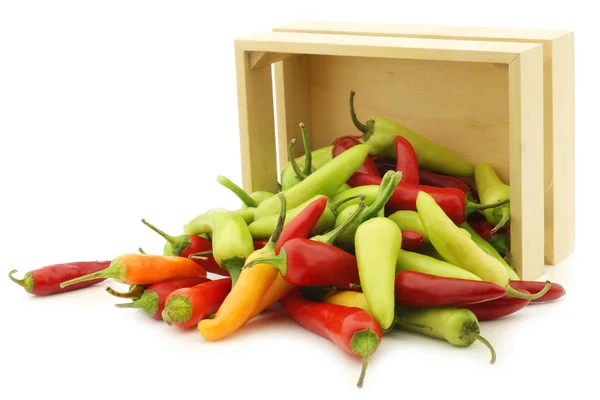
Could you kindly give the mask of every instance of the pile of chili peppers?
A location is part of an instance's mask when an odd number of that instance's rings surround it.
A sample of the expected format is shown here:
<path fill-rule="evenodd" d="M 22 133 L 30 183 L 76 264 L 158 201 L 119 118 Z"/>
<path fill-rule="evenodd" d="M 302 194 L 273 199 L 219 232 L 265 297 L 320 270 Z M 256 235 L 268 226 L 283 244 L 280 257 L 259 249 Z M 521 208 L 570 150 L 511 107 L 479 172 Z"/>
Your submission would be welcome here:
<path fill-rule="evenodd" d="M 363 123 L 355 116 L 353 91 L 350 96 L 350 117 L 360 134 L 337 137 L 329 146 L 312 150 L 306 128 L 300 123 L 305 153 L 302 157 L 294 158 L 295 139 L 289 143 L 289 162 L 281 171 L 278 194 L 261 191 L 247 193 L 223 175 L 217 181 L 241 199 L 243 205 L 237 210 L 213 208 L 188 221 L 179 236 L 171 236 L 143 219 L 143 223 L 165 239 L 164 254 L 154 255 L 138 252 L 120 255 L 111 260 L 76 262 L 47 266 L 27 273 L 22 279 L 8 276 L 31 294 L 42 296 L 91 287 L 107 279 L 130 286 L 126 293 L 106 287 L 110 295 L 127 300 L 116 307 L 141 309 L 149 318 L 159 319 L 182 330 L 197 329 L 200 337 L 212 342 L 228 337 L 271 306 L 279 303 L 290 318 L 302 327 L 333 342 L 344 351 L 363 360 L 358 386 L 362 388 L 368 361 L 390 331 L 404 330 L 443 340 L 455 346 L 467 347 L 478 340 L 490 349 L 492 364 L 496 357 L 493 347 L 481 334 L 481 322 L 510 316 L 532 303 L 553 301 L 565 295 L 564 287 L 554 282 L 522 281 L 510 260 L 510 187 L 500 179 L 491 165 L 484 163 L 473 165 L 445 148 L 388 119 L 377 117 Z"/>

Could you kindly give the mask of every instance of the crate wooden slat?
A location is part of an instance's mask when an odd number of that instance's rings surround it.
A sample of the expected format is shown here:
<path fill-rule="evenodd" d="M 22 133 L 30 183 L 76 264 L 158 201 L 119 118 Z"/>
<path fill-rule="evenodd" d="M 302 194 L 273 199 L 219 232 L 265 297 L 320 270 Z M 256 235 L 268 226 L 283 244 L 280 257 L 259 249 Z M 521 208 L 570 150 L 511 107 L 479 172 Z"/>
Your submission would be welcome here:
<path fill-rule="evenodd" d="M 531 29 L 423 25 L 399 24 L 386 24 L 310 21 L 301 21 L 277 27 L 273 31 L 282 32 L 294 32 L 347 35 L 424 38 L 463 40 L 541 43 L 544 49 L 544 126 L 545 134 L 544 145 L 545 153 L 544 157 L 545 223 L 545 261 L 552 265 L 559 263 L 572 253 L 575 241 L 574 132 L 574 35 L 571 31 Z"/>
<path fill-rule="evenodd" d="M 472 162 L 489 161 L 511 185 L 511 212 L 512 250 L 519 272 L 524 279 L 535 279 L 543 273 L 543 237 L 535 234 L 543 225 L 543 81 L 542 77 L 543 49 L 540 44 L 362 36 L 354 35 L 267 32 L 255 34 L 236 40 L 236 51 L 244 184 L 246 190 L 276 190 L 278 170 L 274 146 L 265 146 L 265 141 L 275 142 L 273 103 L 270 63 L 275 63 L 278 136 L 282 163 L 287 159 L 282 147 L 299 134 L 298 124 L 303 121 L 310 131 L 312 148 L 328 145 L 336 136 L 357 132 L 349 118 L 348 99 L 350 90 L 356 90 L 356 104 L 359 117 L 365 120 L 376 114 L 384 115 L 415 127 L 416 131 L 456 151 Z"/>

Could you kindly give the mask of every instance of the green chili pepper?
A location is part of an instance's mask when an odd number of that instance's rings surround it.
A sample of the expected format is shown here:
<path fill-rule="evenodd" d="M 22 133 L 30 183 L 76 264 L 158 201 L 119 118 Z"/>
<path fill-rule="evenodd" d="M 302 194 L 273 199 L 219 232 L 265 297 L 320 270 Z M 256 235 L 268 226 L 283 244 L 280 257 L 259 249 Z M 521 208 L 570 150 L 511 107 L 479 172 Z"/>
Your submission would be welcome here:
<path fill-rule="evenodd" d="M 366 209 L 354 223 L 351 227 L 350 227 L 340 236 L 336 242 L 337 245 L 347 250 L 351 250 L 354 245 L 354 236 L 359 225 L 372 218 L 378 217 L 382 217 L 385 210 L 385 206 L 389 199 L 392 195 L 401 180 L 402 176 L 401 172 L 388 171 L 384 175 L 374 202 L 369 206 Z M 353 205 L 344 209 L 337 217 L 334 226 L 337 227 L 343 224 L 356 210 L 357 205 Z M 366 199 L 363 203 L 367 204 Z M 346 200 L 351 199 L 346 197 Z"/>
<path fill-rule="evenodd" d="M 443 277 L 481 281 L 482 279 L 476 275 L 457 266 L 435 258 L 422 254 L 410 251 L 400 249 L 396 262 L 396 274 L 406 270 L 415 271 L 431 275 Z"/>
<path fill-rule="evenodd" d="M 474 171 L 475 181 L 481 204 L 485 205 L 492 204 L 510 199 L 510 187 L 500 180 L 500 179 L 491 165 L 487 163 L 481 163 L 476 165 Z M 510 204 L 506 204 L 492 209 L 483 210 L 483 213 L 488 221 L 496 226 L 491 231 L 492 234 L 507 224 L 510 218 Z"/>
<path fill-rule="evenodd" d="M 311 170 L 316 171 L 332 160 L 332 155 L 333 145 L 332 145 L 318 149 L 310 151 L 312 159 L 312 163 Z M 289 162 L 282 168 L 281 175 L 281 181 L 282 191 L 291 188 L 303 180 L 298 178 L 293 169 L 291 162 Z M 301 156 L 294 159 L 299 167 L 304 168 L 306 161 L 306 155 Z"/>
<path fill-rule="evenodd" d="M 235 284 L 246 259 L 254 250 L 253 239 L 246 223 L 242 217 L 224 209 L 216 208 L 198 216 L 185 225 L 183 229 L 185 234 L 190 235 L 197 235 L 210 232 L 212 236 L 213 257 L 220 266 L 228 271 L 232 280 L 232 286 Z"/>
<path fill-rule="evenodd" d="M 353 90 L 350 94 L 350 111 L 352 120 L 357 129 L 363 133 L 363 142 L 371 146 L 371 155 L 378 155 L 394 159 L 396 158 L 395 140 L 397 136 L 401 136 L 408 140 L 414 149 L 417 156 L 419 167 L 447 175 L 462 176 L 473 176 L 473 166 L 461 157 L 441 145 L 422 136 L 402 125 L 387 118 L 377 116 L 371 119 L 364 124 L 358 120 L 354 108 L 354 98 L 355 94 Z"/>
<path fill-rule="evenodd" d="M 529 295 L 518 291 L 509 286 L 510 275 L 502 263 L 484 251 L 470 238 L 449 218 L 435 201 L 430 194 L 420 191 L 417 197 L 416 206 L 423 225 L 427 231 L 430 241 L 442 257 L 448 262 L 475 274 L 483 280 L 494 283 L 506 288 L 507 296 L 533 300 L 542 296 L 551 288 L 551 282 L 547 282 L 544 288 L 539 293 Z"/>
<path fill-rule="evenodd" d="M 483 250 L 494 258 L 501 262 L 508 271 L 510 280 L 520 280 L 519 276 L 516 273 L 513 269 L 497 251 L 491 244 L 482 237 L 466 222 L 462 224 L 461 223 L 460 227 L 470 233 L 471 239 Z"/>
<path fill-rule="evenodd" d="M 333 196 L 331 200 L 334 202 L 338 202 L 345 199 L 359 195 L 365 196 L 365 200 L 363 202 L 368 205 L 370 205 L 374 202 L 380 187 L 379 185 L 366 185 L 364 186 L 359 186 L 348 189 L 344 191 L 340 191 Z M 361 200 L 353 200 L 347 202 L 340 206 L 338 212 L 342 211 L 346 208 L 359 203 Z"/>
<path fill-rule="evenodd" d="M 353 201 L 356 197 L 360 201 L 361 195 L 355 197 L 343 199 L 336 203 L 329 201 L 324 211 L 310 234 L 317 235 L 323 233 L 333 227 L 338 215 L 337 208 L 349 201 Z M 254 239 L 267 239 L 274 231 L 278 221 L 278 215 L 272 215 L 253 221 L 249 226 L 250 232 Z M 321 195 L 317 195 L 302 204 L 287 212 L 284 226 L 286 225 L 309 205 L 314 201 L 325 196 Z"/>
<path fill-rule="evenodd" d="M 394 328 L 419 333 L 427 336 L 445 340 L 454 346 L 465 347 L 469 346 L 477 340 L 483 343 L 491 352 L 491 365 L 496 361 L 496 354 L 492 345 L 484 338 L 480 334 L 480 329 L 479 322 L 474 313 L 467 309 L 447 308 L 428 308 L 406 309 L 398 307 L 396 311 L 396 316 L 394 320 Z"/>
<path fill-rule="evenodd" d="M 240 187 L 224 176 L 218 176 L 217 180 L 220 184 L 233 192 L 243 203 L 242 208 L 247 208 L 251 207 L 255 208 L 261 203 L 265 200 L 269 198 L 274 196 L 274 194 L 270 192 L 262 191 L 256 191 L 250 194 L 246 192 Z"/>
<path fill-rule="evenodd" d="M 382 329 L 387 329 L 392 326 L 394 320 L 395 298 L 394 294 L 395 288 L 395 280 L 396 262 L 402 241 L 401 231 L 396 224 L 386 218 L 376 217 L 361 224 L 356 231 L 355 240 L 356 257 L 361 287 L 373 314 L 374 319 L 378 322 Z"/>
<path fill-rule="evenodd" d="M 294 208 L 310 199 L 316 195 L 323 195 L 331 198 L 338 190 L 360 167 L 368 155 L 369 149 L 368 145 L 361 144 L 353 147 L 334 158 L 296 185 L 287 189 L 282 192 L 286 197 L 290 209 Z M 273 197 L 261 203 L 257 208 L 254 219 L 258 219 L 278 213 L 278 205 L 277 198 Z"/>
<path fill-rule="evenodd" d="M 422 235 L 426 244 L 429 240 L 427 234 L 427 233 L 422 224 L 418 214 L 416 211 L 406 210 L 400 210 L 388 216 L 389 219 L 396 223 L 401 230 L 409 230 L 414 231 Z"/>

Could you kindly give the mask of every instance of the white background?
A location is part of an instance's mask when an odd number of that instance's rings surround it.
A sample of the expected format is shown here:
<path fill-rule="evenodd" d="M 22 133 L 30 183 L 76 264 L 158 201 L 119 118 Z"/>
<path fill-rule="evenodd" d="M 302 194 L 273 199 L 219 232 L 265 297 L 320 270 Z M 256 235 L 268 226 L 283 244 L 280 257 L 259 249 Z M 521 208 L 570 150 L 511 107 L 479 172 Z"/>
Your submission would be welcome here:
<path fill-rule="evenodd" d="M 20 273 L 48 264 L 84 259 L 106 259 L 144 247 L 149 251 L 160 252 L 163 241 L 139 222 L 143 217 L 176 235 L 189 219 L 211 207 L 237 208 L 239 202 L 214 180 L 219 173 L 241 181 L 233 43 L 234 38 L 302 19 L 564 29 L 576 31 L 576 169 L 577 233 L 576 252 L 562 264 L 548 268 L 546 277 L 566 286 L 568 296 L 553 304 L 531 306 L 509 318 L 482 324 L 482 333 L 496 346 L 498 361 L 490 366 L 487 349 L 478 343 L 465 350 L 429 338 L 399 333 L 385 340 L 372 360 L 362 391 L 354 386 L 361 365 L 326 340 L 305 331 L 276 310 L 263 321 L 252 323 L 228 340 L 209 344 L 194 330 L 186 334 L 131 310 L 118 310 L 112 306 L 116 301 L 103 291 L 110 282 L 80 292 L 45 298 L 32 297 L 5 278 L 0 279 L 2 318 L 0 324 L 0 399 L 42 398 L 228 398 L 257 395 L 263 398 L 333 397 L 444 398 L 556 398 L 570 395 L 575 387 L 597 394 L 592 377 L 598 352 L 596 337 L 598 268 L 597 250 L 598 120 L 598 26 L 595 13 L 581 2 L 447 1 L 347 1 L 337 5 L 322 1 L 280 2 L 120 1 L 20 1 L 0 2 L 0 272 L 18 268 Z"/>

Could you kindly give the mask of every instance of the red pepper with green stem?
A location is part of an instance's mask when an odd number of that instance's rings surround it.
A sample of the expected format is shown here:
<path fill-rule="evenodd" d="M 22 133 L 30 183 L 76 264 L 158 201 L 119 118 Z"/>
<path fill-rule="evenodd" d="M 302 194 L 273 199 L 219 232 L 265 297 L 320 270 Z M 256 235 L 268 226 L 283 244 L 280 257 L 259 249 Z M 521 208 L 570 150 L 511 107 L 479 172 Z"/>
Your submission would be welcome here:
<path fill-rule="evenodd" d="M 406 307 L 446 307 L 485 302 L 498 299 L 506 295 L 506 289 L 493 283 L 482 281 L 442 277 L 415 271 L 405 270 L 395 276 L 395 298 L 396 304 Z"/>
<path fill-rule="evenodd" d="M 296 290 L 280 300 L 288 315 L 307 330 L 330 340 L 346 352 L 354 356 L 362 357 L 362 367 L 357 386 L 362 388 L 369 359 L 377 350 L 382 338 L 381 329 L 376 321 L 366 312 L 362 309 L 310 301 L 303 298 L 299 292 Z"/>
<path fill-rule="evenodd" d="M 498 319 L 513 314 L 527 306 L 533 300 L 505 296 L 500 298 L 485 302 L 473 304 L 469 304 L 456 306 L 455 308 L 466 309 L 474 313 L 479 321 L 486 321 Z M 522 293 L 531 294 L 529 291 L 521 290 Z"/>
<path fill-rule="evenodd" d="M 341 226 L 324 235 L 314 237 L 310 239 L 298 238 L 287 241 L 280 246 L 278 255 L 267 254 L 246 264 L 245 268 L 251 268 L 257 264 L 265 264 L 270 265 L 278 269 L 283 280 L 290 284 L 300 286 L 333 286 L 344 289 L 349 289 L 360 282 L 356 258 L 351 254 L 331 244 L 350 226 L 351 226 L 363 210 L 365 206 L 361 203 L 357 211 Z"/>
<path fill-rule="evenodd" d="M 182 329 L 190 329 L 196 327 L 200 321 L 215 313 L 231 290 L 231 278 L 225 278 L 212 281 L 208 281 L 194 286 L 178 289 L 170 293 L 166 299 L 164 308 L 161 314 L 163 319 L 169 326 L 174 325 Z"/>
<path fill-rule="evenodd" d="M 397 136 L 395 141 L 396 153 L 396 171 L 402 172 L 402 183 L 406 183 L 419 184 L 420 182 L 418 160 L 414 149 L 408 140 L 401 136 Z"/>
<path fill-rule="evenodd" d="M 511 280 L 509 283 L 511 287 L 519 291 L 524 292 L 535 293 L 539 292 L 543 289 L 546 284 L 545 282 L 515 280 Z M 557 283 L 552 282 L 549 290 L 542 297 L 535 299 L 530 300 L 533 303 L 537 303 L 555 300 L 564 296 L 566 292 L 563 286 Z"/>
<path fill-rule="evenodd" d="M 360 136 L 344 136 L 336 138 L 333 142 L 332 157 L 333 159 L 349 149 L 357 145 L 361 144 L 360 140 Z M 363 164 L 356 172 L 348 181 L 349 185 L 353 181 L 354 177 L 357 173 L 364 173 L 369 174 L 380 177 L 381 175 L 374 162 L 368 155 Z"/>
<path fill-rule="evenodd" d="M 91 286 L 103 281 L 107 278 L 100 277 L 96 279 L 83 282 L 64 288 L 60 286 L 61 282 L 81 277 L 104 270 L 110 265 L 111 261 L 82 261 L 78 262 L 74 262 L 50 265 L 39 268 L 28 272 L 22 279 L 18 279 L 13 276 L 18 270 L 10 270 L 9 277 L 11 280 L 24 288 L 29 293 L 38 296 L 43 296 L 67 292 Z"/>
<path fill-rule="evenodd" d="M 229 272 L 219 266 L 212 254 L 212 242 L 197 235 L 187 235 L 171 236 L 153 225 L 142 219 L 143 223 L 166 240 L 164 251 L 165 255 L 171 255 L 181 257 L 188 257 L 192 254 L 201 253 L 206 254 L 206 258 L 194 258 L 195 262 L 208 272 L 224 276 L 228 276 Z"/>
<path fill-rule="evenodd" d="M 419 192 L 425 192 L 432 196 L 436 202 L 454 223 L 458 225 L 462 224 L 472 212 L 480 211 L 497 207 L 507 204 L 510 200 L 504 200 L 497 203 L 484 205 L 476 204 L 468 200 L 466 194 L 460 190 L 452 188 L 440 188 L 429 186 L 404 183 L 399 183 L 386 205 L 386 210 L 391 213 L 400 210 L 409 210 L 416 211 L 416 203 Z M 356 183 L 360 186 L 367 186 L 380 185 L 382 180 L 376 177 L 364 174 L 357 176 Z M 369 195 L 365 193 L 368 199 Z"/>
<path fill-rule="evenodd" d="M 192 287 L 201 283 L 209 281 L 209 279 L 201 277 L 191 278 L 176 279 L 160 282 L 150 286 L 148 288 L 141 297 L 141 298 L 130 303 L 118 304 L 115 307 L 122 308 L 135 308 L 140 309 L 149 317 L 156 319 L 162 319 L 161 314 L 164 308 L 166 300 L 170 293 L 179 289 Z"/>

